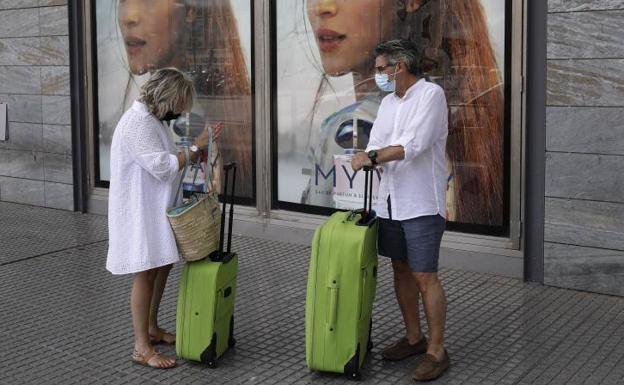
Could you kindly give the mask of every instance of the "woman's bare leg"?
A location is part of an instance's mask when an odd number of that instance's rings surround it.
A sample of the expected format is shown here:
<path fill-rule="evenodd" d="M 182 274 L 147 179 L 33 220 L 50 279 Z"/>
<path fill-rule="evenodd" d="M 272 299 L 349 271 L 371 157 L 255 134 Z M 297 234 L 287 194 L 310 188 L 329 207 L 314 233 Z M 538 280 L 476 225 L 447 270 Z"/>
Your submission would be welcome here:
<path fill-rule="evenodd" d="M 156 270 L 152 269 L 147 271 L 139 272 L 134 274 L 132 291 L 130 299 L 135 343 L 134 349 L 139 355 L 144 356 L 155 350 L 149 340 L 148 330 L 150 305 L 154 287 L 154 283 L 156 276 Z M 175 359 L 168 356 L 158 355 L 149 360 L 150 365 L 158 367 L 169 367 L 175 365 Z"/>
<path fill-rule="evenodd" d="M 158 314 L 160 305 L 168 277 L 172 267 L 172 265 L 168 265 L 156 269 L 156 273 L 154 281 L 153 290 L 151 298 L 149 318 L 149 334 L 152 336 L 157 336 L 160 329 L 158 323 Z M 175 341 L 175 338 L 171 336 L 164 337 L 165 342 L 170 343 Z"/>

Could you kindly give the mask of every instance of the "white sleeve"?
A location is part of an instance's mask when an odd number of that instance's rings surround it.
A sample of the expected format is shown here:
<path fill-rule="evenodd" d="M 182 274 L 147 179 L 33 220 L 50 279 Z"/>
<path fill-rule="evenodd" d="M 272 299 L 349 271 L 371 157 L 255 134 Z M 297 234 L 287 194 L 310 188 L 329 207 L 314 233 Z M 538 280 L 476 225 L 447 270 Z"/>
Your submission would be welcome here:
<path fill-rule="evenodd" d="M 124 128 L 122 134 L 122 142 L 130 153 L 134 160 L 146 171 L 160 182 L 172 182 L 175 178 L 179 169 L 178 157 L 170 153 L 165 146 L 156 130 L 161 128 L 155 125 L 155 123 L 148 120 L 135 120 L 129 122 Z"/>
<path fill-rule="evenodd" d="M 371 130 L 368 144 L 365 151 L 367 152 L 373 150 L 378 150 L 382 148 L 383 144 L 380 139 L 376 134 L 378 130 L 376 130 L 376 125 L 374 124 Z"/>
<path fill-rule="evenodd" d="M 365 150 L 367 152 L 374 150 L 378 150 L 384 147 L 384 145 L 380 138 L 378 134 L 379 130 L 379 123 L 380 117 L 379 111 L 383 110 L 384 101 L 382 101 L 379 107 L 377 117 L 373 123 L 369 137 L 369 141 Z"/>
<path fill-rule="evenodd" d="M 415 108 L 414 112 L 409 112 L 413 117 L 403 131 L 403 133 L 393 145 L 399 145 L 403 147 L 405 155 L 404 160 L 411 160 L 417 157 L 425 151 L 432 147 L 435 142 L 448 135 L 448 113 L 446 100 L 444 92 L 441 88 L 434 88 L 425 95 L 422 100 Z"/>

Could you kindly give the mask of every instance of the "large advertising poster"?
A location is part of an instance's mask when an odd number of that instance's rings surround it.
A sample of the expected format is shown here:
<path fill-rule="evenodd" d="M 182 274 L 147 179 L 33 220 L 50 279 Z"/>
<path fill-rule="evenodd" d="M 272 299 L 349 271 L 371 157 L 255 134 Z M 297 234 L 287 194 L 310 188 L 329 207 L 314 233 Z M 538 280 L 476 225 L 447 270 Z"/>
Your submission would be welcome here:
<path fill-rule="evenodd" d="M 223 132 L 214 149 L 215 172 L 224 162 L 235 161 L 239 164 L 236 188 L 237 196 L 250 199 L 254 197 L 253 160 L 252 142 L 253 138 L 251 80 L 251 0 L 97 0 L 96 5 L 97 71 L 97 101 L 99 129 L 96 148 L 99 163 L 97 167 L 98 179 L 105 184 L 109 179 L 109 154 L 113 131 L 119 119 L 139 95 L 140 87 L 150 76 L 150 71 L 166 67 L 175 67 L 186 72 L 193 78 L 197 94 L 191 114 L 183 116 L 171 126 L 173 135 L 201 130 L 207 125 L 224 122 Z"/>
<path fill-rule="evenodd" d="M 363 173 L 354 174 L 347 159 L 355 151 L 365 149 L 380 101 L 386 95 L 375 86 L 373 50 L 379 42 L 398 38 L 410 39 L 419 46 L 425 66 L 426 78 L 444 88 L 449 106 L 447 220 L 483 229 L 504 227 L 506 205 L 505 178 L 505 131 L 506 1 L 500 0 L 322 0 L 276 0 L 277 94 L 277 201 L 285 207 L 318 207 L 340 209 L 361 207 L 364 179 Z"/>

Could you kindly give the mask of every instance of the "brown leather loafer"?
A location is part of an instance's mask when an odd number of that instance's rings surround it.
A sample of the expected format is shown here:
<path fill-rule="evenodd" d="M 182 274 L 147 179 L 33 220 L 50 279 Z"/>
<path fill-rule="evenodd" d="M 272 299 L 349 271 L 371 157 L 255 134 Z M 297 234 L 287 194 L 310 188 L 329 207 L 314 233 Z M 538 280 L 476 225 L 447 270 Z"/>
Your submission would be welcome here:
<path fill-rule="evenodd" d="M 444 352 L 444 358 L 440 361 L 436 360 L 438 359 L 432 355 L 428 354 L 418 363 L 413 373 L 413 379 L 417 381 L 427 381 L 435 379 L 439 377 L 449 368 L 450 364 L 450 358 L 446 350 Z"/>
<path fill-rule="evenodd" d="M 406 337 L 404 337 L 399 340 L 393 345 L 383 350 L 382 355 L 382 359 L 389 361 L 398 361 L 414 355 L 421 354 L 425 353 L 427 349 L 427 341 L 424 337 L 417 343 L 412 345 Z"/>

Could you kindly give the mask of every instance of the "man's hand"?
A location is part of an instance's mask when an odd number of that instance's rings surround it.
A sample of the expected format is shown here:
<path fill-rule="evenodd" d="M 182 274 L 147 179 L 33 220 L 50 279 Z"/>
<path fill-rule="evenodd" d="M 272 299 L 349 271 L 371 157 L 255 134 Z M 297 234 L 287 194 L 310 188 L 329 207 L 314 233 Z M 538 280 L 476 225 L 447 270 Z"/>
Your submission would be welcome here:
<path fill-rule="evenodd" d="M 365 152 L 358 152 L 353 156 L 351 161 L 351 165 L 354 171 L 358 171 L 364 167 L 367 166 L 372 166 L 372 161 L 368 158 L 368 154 Z"/>

